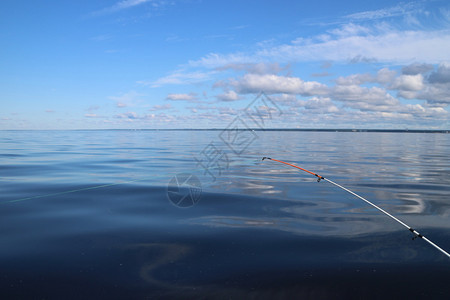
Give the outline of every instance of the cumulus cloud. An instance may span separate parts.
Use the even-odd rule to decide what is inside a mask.
[[[290,94],[281,94],[277,95],[272,95],[271,98],[274,101],[279,104],[284,106],[297,107],[301,105],[300,103],[303,103],[299,100],[298,100],[296,95]]]
[[[339,77],[335,80],[336,84],[341,85],[359,85],[363,84],[367,82],[372,82],[376,79],[371,74],[354,74],[344,77]]]
[[[407,75],[414,75],[426,73],[434,69],[433,65],[432,64],[422,63],[415,63],[402,67],[402,74]]]
[[[438,65],[437,70],[433,71],[433,67],[426,64],[416,64],[404,67],[402,73],[406,68],[406,73],[417,73],[414,75],[402,75],[396,78],[388,88],[398,91],[398,96],[407,99],[417,99],[426,100],[427,104],[436,107],[440,107],[447,106],[450,102],[450,64],[445,62]]]
[[[241,78],[232,81],[231,84],[240,93],[246,94],[247,93],[258,93],[262,91],[268,94],[276,94],[280,93],[304,95],[305,96],[326,94],[327,89],[326,85],[313,81],[304,81],[297,77],[280,76],[269,74],[262,75],[256,74],[246,74]]]
[[[427,75],[420,72],[429,68],[428,64],[403,66],[401,74],[388,68],[382,68],[374,73],[353,74],[345,77],[339,77],[334,81],[335,85],[327,85],[314,81],[306,81],[299,77],[293,76],[281,76],[273,74],[259,74],[251,73],[221,82],[217,86],[228,91],[231,87],[236,92],[233,96],[264,91],[279,105],[289,107],[289,112],[284,117],[300,118],[305,115],[320,114],[322,118],[329,120],[354,120],[355,115],[374,120],[393,122],[399,121],[406,122],[428,122],[445,121],[449,114],[445,107],[450,101],[450,84],[427,82]],[[442,64],[433,74],[439,74],[439,82],[445,81],[447,64]],[[398,97],[406,99],[426,100],[424,104],[403,104]],[[312,97],[304,101],[301,97]],[[416,74],[403,74],[406,73],[418,73]]]
[[[424,78],[422,74],[418,74],[416,75],[402,75],[396,78],[395,79],[392,84],[390,88],[393,89],[404,91],[418,91],[423,89],[424,87]]]
[[[398,108],[398,112],[401,113],[405,113],[409,114],[413,117],[427,117],[431,118],[436,117],[445,117],[448,113],[441,107],[428,107],[418,104],[408,104]]]
[[[431,73],[428,79],[430,83],[434,83],[445,84],[450,83],[450,63],[444,62],[439,65],[437,71]]]
[[[364,95],[360,95],[360,86],[368,83],[381,85],[377,88],[382,88],[397,92],[397,96],[406,99],[417,99],[424,100],[430,105],[437,106],[441,106],[446,103],[450,103],[450,69],[450,64],[446,63],[441,63],[437,70],[427,75],[432,69],[429,64],[416,64],[404,66],[402,69],[402,74],[398,75],[396,71],[385,68],[381,69],[374,75],[366,73],[362,74],[354,74],[344,77],[340,77],[335,80],[336,85],[332,90],[335,94],[335,99],[342,100],[342,91],[352,91],[346,95],[355,95],[361,99],[365,99]],[[371,95],[375,95],[380,99],[382,98],[379,90],[366,91]],[[346,89],[345,86],[352,87]],[[331,93],[329,97],[334,97]]]
[[[392,107],[400,104],[399,100],[390,95],[385,89],[378,87],[363,87],[355,85],[350,85],[344,86],[336,85],[332,90],[330,97],[336,100],[344,102],[346,107],[357,109],[364,111],[389,111]]]
[[[231,90],[216,96],[216,97],[218,100],[227,102],[239,100],[240,98],[240,96],[234,91]]]
[[[354,74],[344,77],[339,77],[335,80],[338,85],[361,85],[367,83],[375,83],[384,84],[389,83],[393,81],[397,73],[396,71],[391,70],[387,68],[383,68],[378,71],[376,75],[374,75],[367,73],[358,74]]]
[[[312,98],[306,101],[301,101],[299,107],[303,107],[308,113],[321,114],[333,113],[337,113],[339,110],[338,108],[330,98],[326,97],[312,97]]]
[[[374,81],[374,82],[382,84],[387,84],[393,81],[395,77],[397,74],[397,72],[389,69],[387,68],[381,68],[377,73],[376,78]]]
[[[428,103],[433,104],[440,104],[438,103],[450,105],[450,86],[447,84],[432,84],[427,86],[424,90],[416,93],[414,98],[426,100]]]
[[[207,81],[219,75],[212,88],[219,88],[224,91],[215,98],[221,101],[235,101],[250,93],[256,94],[262,91],[266,93],[280,105],[290,107],[286,116],[298,116],[302,114],[324,114],[328,120],[347,118],[354,121],[387,120],[394,122],[398,120],[431,119],[446,119],[449,115],[445,105],[450,104],[450,63],[442,63],[435,69],[437,63],[450,60],[450,32],[449,28],[423,30],[418,27],[406,30],[380,23],[370,26],[368,21],[408,15],[407,22],[417,24],[416,14],[420,14],[417,2],[413,4],[405,3],[381,10],[368,11],[345,16],[346,24],[322,34],[306,38],[300,37],[286,43],[278,44],[274,41],[257,45],[255,51],[228,53],[210,53],[197,60],[192,60],[171,74],[153,81],[140,82],[155,87],[170,84],[189,84]],[[330,76],[334,69],[327,70],[332,66],[353,63],[370,63],[375,62],[388,67],[382,68],[375,72],[359,73],[328,80],[317,78],[312,80],[292,75],[290,64],[306,62],[324,63],[325,72],[312,74],[316,77]],[[197,95],[192,94],[168,94],[167,100],[197,102]],[[228,116],[233,112],[222,108],[216,108],[219,115]],[[197,118],[204,111],[210,114],[206,109],[190,108],[195,110]],[[229,73],[235,73],[232,78],[224,79]],[[408,99],[415,99],[414,104],[408,104]],[[280,73],[286,70],[290,71],[287,76]]]

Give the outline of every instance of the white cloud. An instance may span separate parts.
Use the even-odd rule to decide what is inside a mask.
[[[433,70],[434,68],[432,64],[420,63],[416,63],[418,62],[402,67],[402,73],[405,75],[414,75],[426,73],[429,71]]]
[[[228,107],[217,107],[216,109],[219,111],[220,115],[224,115],[235,116],[238,114],[237,110],[236,110],[232,108],[227,106]]]
[[[264,74],[275,74],[280,72],[287,69],[285,68],[287,67],[283,67],[278,63],[264,63],[260,62],[262,63],[231,63],[218,68],[217,69],[221,71],[226,70],[245,71],[249,73]]]
[[[347,24],[344,24],[342,27],[331,30],[328,32],[335,36],[342,37],[354,36],[357,35],[366,34],[370,33],[370,29],[356,24],[351,23]],[[328,41],[332,38],[328,34],[327,39],[320,38],[317,40]]]
[[[296,95],[290,94],[283,94],[285,93],[277,95],[272,95],[271,98],[273,100],[278,104],[284,106],[297,107],[303,103],[299,100],[298,100]]]
[[[438,31],[399,31],[392,30],[388,31],[363,35],[338,36],[328,41],[306,42],[299,44],[287,44],[269,49],[263,49],[257,53],[258,57],[280,61],[320,61],[324,60],[343,61],[350,60],[356,57],[362,57],[381,62],[408,62],[412,60],[419,60],[425,62],[432,62],[450,60],[450,52],[445,49],[450,49],[450,31],[446,30]]]
[[[240,98],[240,96],[234,91],[231,90],[216,96],[216,97],[218,100],[227,102],[239,100]]]
[[[149,111],[153,111],[168,110],[173,108],[171,104],[169,103],[162,105],[157,105],[151,106],[153,107],[149,109]]]
[[[327,89],[326,85],[313,81],[304,81],[297,77],[292,77],[280,76],[268,74],[264,75],[254,74],[246,74],[241,78],[232,81],[231,84],[240,93],[258,93],[262,91],[268,94],[276,94],[280,93],[304,95],[304,96],[325,94]]]
[[[196,93],[182,94],[170,93],[166,98],[166,100],[179,101],[183,101],[194,102],[198,100],[197,98],[197,94]]]
[[[276,44],[275,40],[258,44],[256,51],[228,53],[210,53],[197,60],[191,60],[171,74],[153,81],[141,82],[152,87],[158,87],[170,84],[190,84],[208,81],[216,77],[214,88],[221,88],[223,92],[215,97],[222,101],[236,101],[245,94],[264,92],[271,95],[280,105],[289,106],[292,115],[311,114],[321,114],[328,120],[338,120],[367,122],[388,120],[393,123],[403,120],[411,121],[448,118],[449,114],[444,105],[450,103],[450,64],[444,63],[450,59],[450,30],[445,26],[443,30],[427,29],[402,30],[398,27],[392,27],[384,22],[369,26],[367,21],[396,17],[406,17],[409,24],[418,24],[417,14],[421,14],[419,2],[398,5],[385,9],[348,15],[344,18],[348,23],[322,34],[306,38],[300,37],[283,44]],[[290,70],[289,63],[325,62],[327,67],[345,63],[366,63],[373,62],[389,66],[370,73],[360,73],[338,78],[330,85],[315,81],[309,81],[293,75],[280,75],[281,71]],[[195,102],[200,102],[196,94],[174,94],[167,95],[167,100]],[[192,107],[198,117],[210,118],[213,113],[202,108]],[[406,99],[424,100],[422,104],[403,104],[398,97]],[[233,112],[224,108],[214,108],[220,116],[228,116]],[[234,75],[232,79],[224,79],[230,72]],[[332,75],[326,72],[314,74],[328,76]],[[433,72],[434,66],[439,63],[439,67]],[[404,63],[401,73],[398,67]]]
[[[373,81],[375,82],[383,84],[386,84],[392,82],[394,79],[397,73],[396,71],[391,70],[387,68],[382,68],[377,72],[376,79]]]
[[[198,60],[190,60],[187,64],[191,67],[203,67],[211,69],[223,67],[229,65],[236,65],[243,64],[256,63],[260,62],[258,58],[238,52],[239,53],[233,53],[225,55],[216,53],[210,53],[203,57]]]
[[[418,91],[423,89],[424,87],[424,81],[423,83],[424,78],[422,74],[418,74],[416,75],[402,75],[396,78],[395,79],[392,84],[390,88],[393,89],[405,91]]]
[[[159,113],[157,114],[148,114],[141,117],[142,120],[151,121],[155,121],[165,123],[171,123],[177,120],[177,117],[173,115],[171,115],[164,113]]]
[[[131,111],[129,112],[123,113],[115,115],[111,123],[117,124],[132,123],[138,126],[150,126],[153,124],[170,123],[174,123],[172,122],[182,119],[174,115],[166,114],[162,112],[158,113],[144,114],[139,114],[135,112]]]
[[[338,85],[334,87],[329,95],[332,99],[344,102],[345,106],[350,108],[357,109],[364,111],[390,111],[392,107],[397,106],[401,103],[396,99],[388,93],[383,88],[375,87],[363,87],[355,85],[341,86]]]
[[[330,35],[326,40],[319,35],[308,39],[298,38],[289,43],[278,45],[265,45],[252,53],[246,53],[240,52],[227,54],[211,53],[197,60],[192,60],[187,64],[191,67],[201,67],[209,69],[216,69],[231,65],[239,65],[277,62],[282,63],[319,61],[348,62],[358,63],[363,62],[384,62],[397,64],[408,63],[412,61],[419,61],[423,63],[433,63],[445,61],[450,61],[450,39],[450,29],[436,30],[402,30],[390,28],[389,26],[367,27],[351,24],[345,24],[340,28],[330,31]]]
[[[304,109],[307,110],[307,113],[322,114],[332,113],[336,113],[340,110],[338,108],[333,102],[330,98],[324,97],[314,97],[306,101],[301,101],[301,103],[300,107],[306,108]]]
[[[213,71],[204,72],[200,71],[188,72],[184,70],[178,70],[173,73],[169,75],[160,78],[154,81],[138,81],[139,84],[145,85],[149,86],[153,88],[160,87],[166,85],[192,84],[205,81],[210,80],[215,72]]]
[[[339,77],[335,80],[338,85],[359,85],[367,83],[378,83],[383,84],[391,82],[395,77],[397,73],[396,71],[390,70],[387,68],[383,68],[378,71],[376,75],[373,75],[368,73],[358,74],[354,74],[344,77]]]
[[[401,72],[412,74],[417,73],[414,75],[402,75],[394,79],[391,85],[386,85],[390,89],[398,91],[398,96],[407,99],[417,99],[426,100],[428,105],[439,107],[443,107],[450,104],[450,63],[444,62],[438,66],[437,70],[430,73],[429,72],[434,68],[427,64],[416,64],[404,67]],[[425,74],[429,73],[428,76]]]
[[[124,119],[130,119],[134,120],[135,119],[139,119],[139,117],[137,113],[135,112],[128,112],[124,113],[118,114],[114,116],[115,118]]]
[[[376,75],[366,74],[353,74],[346,77],[340,77],[335,80],[336,86],[334,89],[336,99],[342,100],[342,92],[345,91],[347,96],[354,100],[359,99],[365,99],[370,95],[378,97],[379,99],[383,98],[382,93],[379,91],[373,94],[374,90],[361,93],[361,89],[360,85],[368,83],[376,83],[382,86],[377,88],[384,88],[397,92],[397,96],[406,99],[415,99],[426,100],[428,105],[439,106],[446,104],[450,104],[450,85],[447,81],[450,83],[450,64],[444,62],[439,65],[437,70],[433,72],[427,77],[424,75],[433,69],[432,65],[415,63],[402,68],[402,75],[397,76],[396,71],[391,70],[384,68],[378,71]],[[352,86],[345,90],[344,86]],[[392,96],[383,97],[388,99]],[[329,97],[333,97],[332,93]]]
[[[449,116],[444,103],[450,103],[450,84],[429,83],[421,72],[414,75],[399,74],[394,70],[387,68],[382,68],[374,74],[366,73],[337,78],[333,87],[314,81],[306,81],[296,76],[280,76],[272,74],[257,74],[251,73],[221,82],[215,86],[228,90],[231,86],[238,95],[263,91],[271,95],[272,99],[280,105],[289,107],[289,112],[283,118],[294,118],[290,121],[295,122],[295,118],[300,119],[308,115],[319,115],[323,120],[341,122],[357,122],[359,115],[361,124],[368,124],[378,118],[378,122],[390,122],[394,124],[404,122],[411,124],[415,122],[422,124],[431,124],[435,122],[444,122]],[[394,92],[399,97],[410,99],[426,100],[425,104],[405,104],[395,97]],[[436,73],[445,78],[447,64],[441,64]],[[420,70],[429,69],[428,65],[422,65],[415,68]],[[299,97],[312,96],[309,100],[299,100]],[[413,73],[418,70],[408,70]]]
[[[367,82],[373,82],[374,80],[374,76],[370,75],[372,74],[354,74],[344,77],[338,77],[335,82],[339,85],[359,85],[363,84]]]
[[[448,112],[447,112],[441,107],[426,107],[419,104],[408,104],[401,107],[399,107],[398,112],[402,113],[406,113],[411,115],[414,117],[423,117],[436,118],[440,118],[448,116]]]
[[[164,3],[163,1],[147,0],[124,0],[117,2],[111,6],[105,8],[98,11],[93,12],[91,15],[96,16],[101,15],[118,12],[119,11],[131,8],[146,3],[152,3],[152,7],[157,7],[160,3]]]
[[[442,62],[438,67],[437,71],[431,73],[429,77],[429,81],[430,83],[434,83],[449,84],[450,82],[450,63],[448,62]]]
[[[86,113],[84,116],[88,118],[99,118],[102,117],[98,115],[93,113]]]
[[[446,103],[448,106],[450,103],[450,85],[448,84],[430,84],[422,91],[416,93],[413,98],[427,100],[427,102],[431,104],[440,103]]]
[[[197,104],[196,106],[189,106],[186,108],[197,110],[195,111],[202,110],[213,110],[217,109],[217,107],[212,105]]]
[[[113,9],[118,10],[125,9],[142,4],[147,2],[151,2],[153,0],[125,0],[118,2],[112,6]]]
[[[395,6],[381,9],[361,12],[350,14],[344,17],[345,19],[349,19],[353,21],[359,21],[376,20],[381,19],[402,16],[406,15],[411,15],[422,12],[421,11],[422,4],[420,0],[407,3],[401,3]]]

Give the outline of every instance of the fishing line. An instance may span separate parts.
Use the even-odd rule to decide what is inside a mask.
[[[12,200],[0,202],[2,204],[11,203],[15,203],[30,200],[43,198],[62,195],[74,193],[84,191],[105,188],[120,185],[132,183],[145,180],[151,178],[152,179],[160,177],[167,177],[167,173],[166,175],[162,175],[143,178],[127,181],[115,183],[99,185],[91,187],[88,187],[76,189],[65,191],[40,195],[33,196]]]
[[[399,219],[373,203],[363,197],[348,189],[335,182],[315,173],[295,165],[290,163],[285,162],[280,160],[274,159],[267,157],[263,157],[262,160],[268,159],[274,161],[296,168],[306,172],[317,177],[317,181],[320,182],[322,179],[338,187],[351,194],[364,201],[375,208],[407,228],[408,230],[414,234],[413,239],[420,238],[424,240],[441,252],[450,258],[450,254],[444,250],[414,229]]]
[[[108,184],[91,187],[77,189],[66,191],[54,193],[47,194],[43,195],[39,195],[28,197],[12,200],[1,202],[4,203],[13,203],[36,199],[48,197],[61,195],[73,193],[83,191],[96,189],[114,186],[117,185],[125,184],[137,181],[139,180],[133,180],[135,181],[130,181],[118,183]]]

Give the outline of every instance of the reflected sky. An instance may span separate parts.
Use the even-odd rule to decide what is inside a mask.
[[[26,132],[0,132],[0,236],[3,245],[0,249],[1,277],[6,278],[0,285],[0,289],[13,290],[17,280],[25,280],[32,287],[27,291],[51,290],[58,284],[76,289],[82,284],[99,293],[113,287],[121,287],[121,296],[139,290],[143,295],[161,296],[198,295],[195,291],[209,292],[213,295],[244,295],[254,286],[267,286],[274,291],[284,289],[294,292],[321,289],[323,281],[334,282],[331,275],[341,271],[348,279],[339,283],[349,287],[363,272],[367,278],[366,285],[373,282],[372,270],[386,270],[382,278],[385,284],[408,276],[408,283],[415,280],[406,267],[430,270],[430,282],[449,274],[440,268],[445,257],[421,240],[411,241],[411,232],[362,201],[324,181],[318,183],[315,177],[290,167],[260,158],[267,156],[294,163],[328,178],[356,192],[418,230],[446,250],[450,249],[450,136],[446,134],[393,133],[271,132],[257,131],[258,138],[238,156],[219,139],[220,131],[140,131],[118,131]],[[173,176],[180,173],[193,174],[200,179],[203,192],[199,202],[191,208],[179,209],[167,198],[167,186]],[[197,160],[211,143],[228,156],[228,165],[211,177]],[[314,286],[310,284],[311,276],[318,279]],[[402,276],[391,275],[393,267]]]

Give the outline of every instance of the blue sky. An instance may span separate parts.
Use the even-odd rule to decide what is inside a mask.
[[[0,4],[0,35],[3,41],[0,51],[0,104],[0,129],[212,128],[224,128],[238,116],[244,116],[244,110],[260,92],[264,92],[281,110],[266,126],[284,128],[393,128],[450,129],[450,2],[442,0],[416,1],[217,1],[182,0],[164,1],[154,0],[32,1],[2,0]],[[272,107],[259,103],[261,111],[271,112]]]

